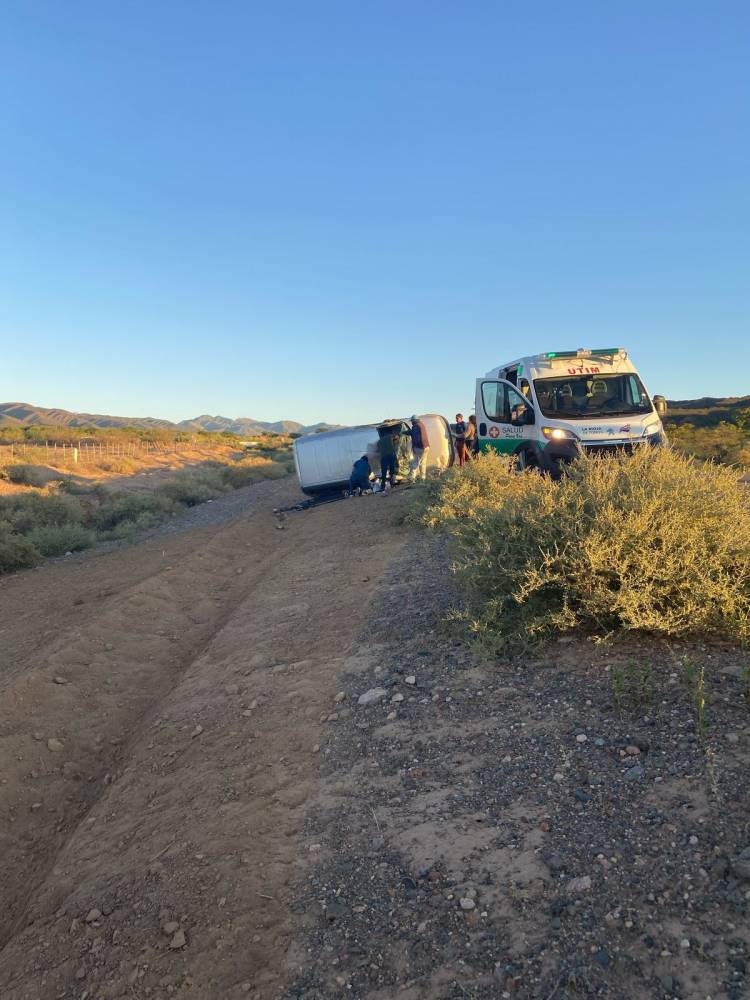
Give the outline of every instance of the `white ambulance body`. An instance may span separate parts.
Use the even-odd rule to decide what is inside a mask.
[[[546,353],[522,358],[493,369],[477,381],[475,406],[480,450],[493,449],[516,457],[519,467],[537,467],[556,475],[562,465],[580,455],[622,450],[629,451],[644,445],[661,445],[666,443],[661,417],[666,411],[666,401],[659,395],[652,401],[626,351],[620,347]]]

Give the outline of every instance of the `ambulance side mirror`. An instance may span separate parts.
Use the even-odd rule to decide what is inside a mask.
[[[667,403],[666,398],[662,395],[655,395],[653,398],[654,408],[659,417],[664,417],[667,412]]]

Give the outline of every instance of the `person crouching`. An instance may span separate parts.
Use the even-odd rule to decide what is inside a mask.
[[[359,459],[354,462],[349,482],[349,493],[355,495],[371,489],[370,477],[371,469],[367,455],[362,455]]]

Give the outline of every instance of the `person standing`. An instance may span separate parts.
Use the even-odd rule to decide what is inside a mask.
[[[472,414],[469,418],[465,438],[465,446],[467,458],[474,459],[477,457],[479,448],[478,433],[476,415]]]
[[[411,416],[411,427],[408,433],[411,439],[412,451],[412,458],[410,466],[410,481],[414,481],[419,476],[422,480],[426,479],[427,469],[427,460],[429,449],[429,442],[425,425],[415,414]]]
[[[397,467],[397,452],[400,435],[397,428],[387,425],[379,428],[378,450],[381,462],[381,491],[385,490],[387,477],[390,476],[391,487],[395,486]]]
[[[466,457],[466,447],[467,425],[462,414],[460,412],[456,417],[455,446],[460,468],[465,465]]]

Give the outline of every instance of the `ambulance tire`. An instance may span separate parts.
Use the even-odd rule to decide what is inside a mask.
[[[536,456],[532,450],[524,449],[516,453],[515,462],[516,471],[521,472],[531,469],[539,471],[539,464]]]

